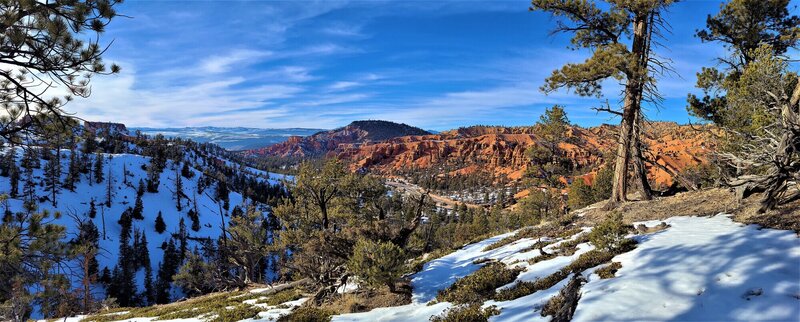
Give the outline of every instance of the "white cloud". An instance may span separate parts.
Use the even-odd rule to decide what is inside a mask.
[[[334,83],[329,86],[329,89],[334,90],[344,90],[360,86],[362,84],[358,82],[348,81],[339,81]]]
[[[230,70],[232,66],[246,64],[246,65],[258,63],[262,59],[270,56],[273,54],[268,51],[244,50],[236,50],[226,55],[221,55],[209,57],[200,63],[200,67],[201,71],[212,74],[217,74],[226,72]]]

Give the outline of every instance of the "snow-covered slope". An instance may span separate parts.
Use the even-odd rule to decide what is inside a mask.
[[[67,238],[73,238],[78,230],[73,216],[93,221],[100,234],[99,243],[101,250],[97,258],[101,270],[105,267],[113,269],[119,258],[119,238],[121,227],[118,223],[121,214],[128,208],[134,206],[138,182],[147,178],[145,167],[150,163],[150,158],[131,154],[104,154],[104,179],[102,183],[90,182],[86,176],[82,176],[74,191],[59,189],[56,207],[49,199],[51,193],[41,186],[37,186],[36,196],[47,197],[48,201],[40,202],[38,207],[51,213],[60,212],[61,216],[51,220],[55,223],[66,226]],[[182,210],[178,212],[174,198],[176,169],[180,169],[181,164],[176,164],[172,161],[168,161],[165,170],[161,173],[158,193],[145,193],[142,198],[144,220],[133,220],[133,227],[146,235],[152,268],[155,273],[163,256],[162,243],[168,241],[172,234],[178,232],[179,220],[184,219],[189,236],[189,248],[196,246],[195,238],[219,238],[222,231],[222,222],[228,223],[229,218],[219,213],[220,205],[212,198],[214,187],[207,187],[202,195],[196,193],[201,174],[197,169],[191,168],[195,175],[190,179],[182,178],[183,191],[190,198],[196,198],[199,217],[200,229],[196,232],[190,229],[192,221],[187,215],[192,206],[191,200],[183,200],[184,205]],[[13,211],[23,211],[23,201],[22,197],[15,199],[8,199],[8,206]],[[243,199],[241,194],[231,191],[229,195],[230,208],[242,204]],[[166,231],[159,233],[155,230],[155,219],[160,211],[166,224]],[[0,193],[7,193],[10,186],[9,177],[0,177]],[[109,176],[113,193],[111,207],[105,206]],[[62,168],[67,170],[70,151],[62,151]],[[34,182],[42,182],[44,169],[34,169]],[[97,214],[94,219],[88,218],[90,203],[94,199]],[[271,178],[270,182],[276,183],[279,176],[264,172],[258,172],[266,178]],[[137,277],[139,288],[143,287],[144,272],[140,270]],[[96,295],[102,299],[102,287],[96,287]],[[123,169],[128,172],[126,180],[123,176]],[[17,160],[21,159],[22,152],[20,149]]]
[[[800,317],[800,240],[793,232],[767,229],[735,223],[726,214],[711,217],[676,217],[666,220],[670,227],[655,233],[633,236],[639,243],[637,249],[613,258],[623,266],[612,279],[601,279],[594,272],[603,265],[583,271],[588,280],[581,290],[581,296],[573,321],[750,321],[754,320],[797,321]],[[380,308],[367,312],[334,316],[332,321],[427,321],[453,305],[446,302],[431,304],[439,290],[447,288],[457,280],[474,272],[481,266],[475,260],[490,259],[525,268],[516,280],[530,281],[547,276],[568,265],[582,254],[594,248],[588,243],[578,244],[576,253],[530,264],[526,260],[538,256],[539,250],[526,250],[538,240],[526,238],[486,252],[485,247],[515,233],[509,233],[484,240],[427,263],[421,271],[412,277],[413,294],[412,303],[404,306]],[[540,313],[542,306],[567,284],[568,278],[547,289],[509,301],[485,301],[484,307],[495,306],[501,312],[489,320],[507,322],[548,321],[551,317],[542,317]],[[258,306],[262,312],[248,321],[273,321],[306,300],[300,299],[277,306]],[[575,236],[550,245],[544,249],[550,251]],[[155,317],[144,317],[136,321],[150,321]],[[199,320],[192,318],[180,320],[186,322]],[[658,222],[647,222],[648,227]]]
[[[800,241],[793,232],[764,229],[735,223],[727,216],[719,215],[712,217],[677,217],[666,220],[672,227],[660,232],[636,237],[640,243],[634,251],[614,257],[622,266],[615,278],[603,279],[592,273],[595,268],[584,272],[589,281],[582,289],[582,295],[573,321],[622,320],[630,321],[701,320],[709,321],[758,320],[797,321],[800,317]],[[497,259],[507,263],[536,256],[538,249],[525,254],[518,251],[533,244],[536,240],[526,239],[486,252],[483,248],[508,235],[501,235],[469,246],[427,264],[413,279],[413,303],[405,306],[376,309],[369,312],[336,316],[333,321],[425,321],[449,308],[451,303],[425,304],[435,297],[436,293],[480,267],[472,261],[483,258]],[[500,309],[500,314],[492,317],[491,321],[548,321],[550,317],[541,317],[539,309],[566,284],[565,280],[549,289],[510,301],[487,301],[484,306],[493,305]],[[525,270],[519,275],[518,280],[532,280],[545,276],[567,265],[581,253],[592,247],[583,243],[574,256],[558,257],[531,265],[524,262]]]

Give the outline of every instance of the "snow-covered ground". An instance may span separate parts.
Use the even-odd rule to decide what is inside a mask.
[[[745,320],[800,321],[800,240],[793,232],[766,229],[734,223],[726,214],[710,217],[674,217],[665,221],[672,226],[662,231],[633,237],[639,241],[638,247],[630,252],[617,256],[613,260],[622,263],[622,267],[612,279],[601,279],[593,272],[604,265],[583,271],[589,282],[583,286],[573,321],[726,321]],[[557,257],[531,265],[526,260],[539,255],[539,250],[523,251],[538,240],[526,238],[492,250],[484,251],[485,247],[515,233],[507,233],[475,243],[426,264],[422,271],[412,277],[412,303],[404,306],[380,308],[367,312],[334,316],[332,321],[426,321],[452,307],[448,302],[431,304],[439,291],[477,270],[482,264],[473,264],[477,260],[487,258],[525,268],[516,281],[530,281],[547,276],[566,266],[593,247],[587,243],[578,245],[574,255]],[[483,307],[496,306],[501,312],[489,320],[508,322],[547,321],[551,318],[540,316],[541,307],[567,284],[568,278],[550,288],[510,301],[486,301]],[[303,303],[306,298],[275,306],[264,306],[262,312],[248,322],[275,320]],[[544,248],[550,251],[564,240]],[[659,222],[647,222],[648,227]],[[152,317],[136,321],[151,321]]]
[[[621,320],[631,321],[700,321],[763,320],[800,321],[800,240],[793,232],[764,229],[735,223],[728,216],[718,215],[713,217],[675,217],[665,221],[673,227],[660,232],[636,237],[640,243],[634,251],[614,257],[622,266],[613,279],[600,279],[591,269],[584,273],[589,281],[583,288],[574,321]],[[473,261],[482,258],[492,258],[508,263],[538,255],[537,249],[520,255],[519,251],[533,244],[536,240],[524,239],[488,252],[483,251],[484,247],[511,234],[506,234],[485,240],[428,263],[411,281],[414,288],[411,304],[397,307],[376,309],[368,312],[335,316],[333,321],[425,321],[451,307],[450,303],[426,304],[435,298],[436,293],[479,268]],[[565,280],[551,288],[511,301],[487,301],[484,306],[494,305],[502,312],[491,321],[547,321],[550,317],[541,317],[539,309],[566,284]],[[532,265],[523,262],[516,264],[526,267],[517,280],[531,280],[548,275],[567,265],[580,254],[591,249],[589,244],[580,244],[575,255],[558,257]]]
[[[664,320],[687,321],[705,320],[722,321],[751,321],[755,320],[800,321],[800,239],[792,232],[757,228],[736,223],[726,216],[719,215],[712,217],[677,217],[666,220],[672,227],[664,231],[643,237],[639,246],[631,252],[617,256],[614,260],[623,263],[615,278],[603,280],[595,279],[584,286],[574,321],[621,320]]]
[[[98,229],[100,235],[99,242],[101,250],[97,257],[100,269],[107,267],[111,270],[117,263],[119,256],[119,238],[121,227],[118,223],[121,214],[128,208],[134,206],[138,182],[147,178],[145,166],[149,164],[151,158],[130,154],[103,154],[105,160],[102,183],[92,182],[83,174],[74,191],[59,189],[56,206],[50,201],[41,202],[38,206],[40,210],[47,210],[52,214],[57,211],[63,214],[58,218],[49,218],[52,222],[66,227],[67,238],[73,238],[79,230],[73,216],[92,221]],[[133,220],[133,227],[146,235],[151,265],[155,275],[163,256],[162,243],[168,241],[172,234],[178,232],[180,218],[184,220],[189,236],[195,238],[218,238],[222,232],[222,224],[230,219],[219,214],[220,207],[212,197],[214,193],[214,186],[208,188],[201,194],[195,193],[202,173],[196,169],[191,169],[195,174],[192,179],[182,178],[183,191],[191,200],[184,199],[182,210],[178,211],[174,197],[176,169],[181,167],[168,160],[166,168],[160,175],[159,193],[146,193],[142,196],[144,220]],[[200,229],[196,232],[190,229],[192,222],[187,214],[193,204],[191,198],[196,198]],[[22,211],[24,201],[20,198],[8,199],[8,207],[13,211]],[[155,229],[155,219],[160,211],[166,224],[166,231],[159,234]],[[243,199],[241,194],[231,191],[229,195],[230,208],[242,204]],[[8,177],[0,177],[0,193],[8,193],[10,185]],[[109,173],[111,178],[112,200],[110,208],[105,206],[109,177]],[[34,180],[39,181],[44,177],[44,160],[41,160],[42,168],[34,169]],[[36,186],[36,196],[50,198],[50,192],[41,186]],[[70,152],[65,150],[62,154],[62,171],[66,172]],[[90,203],[94,199],[97,214],[94,219],[88,218]],[[140,269],[137,273],[137,285],[143,290],[144,271]],[[93,289],[96,297],[103,298],[103,288],[98,286]],[[23,194],[24,175],[18,187]],[[189,240],[189,250],[197,245],[194,241]],[[18,150],[17,163],[21,162],[22,151]],[[123,175],[123,170],[127,171],[127,180]],[[176,293],[179,288],[172,288]]]

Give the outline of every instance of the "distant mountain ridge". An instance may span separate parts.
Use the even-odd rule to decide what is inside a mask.
[[[283,142],[294,136],[307,136],[326,130],[322,129],[300,128],[288,128],[282,129],[268,128],[222,127],[205,126],[203,127],[163,128],[151,128],[147,127],[131,128],[131,132],[138,130],[144,134],[151,135],[161,134],[167,137],[179,137],[185,139],[190,139],[197,142],[204,143],[208,142],[216,144],[228,150],[235,151],[259,148]]]
[[[323,156],[335,151],[342,145],[349,146],[380,142],[400,137],[430,135],[431,133],[422,129],[405,124],[379,120],[364,120],[353,122],[346,126],[328,131],[322,131],[306,137],[294,136],[284,142],[262,148],[245,151],[245,154],[281,157],[293,157],[298,158]]]

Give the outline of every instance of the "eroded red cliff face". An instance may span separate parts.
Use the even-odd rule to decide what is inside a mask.
[[[493,174],[498,179],[516,180],[521,178],[529,163],[524,151],[539,141],[529,127],[489,127],[478,126],[447,131],[437,134],[404,136],[376,142],[363,140],[364,134],[357,131],[344,131],[310,139],[292,138],[284,143],[253,152],[267,155],[301,157],[325,155],[338,157],[349,162],[353,169],[364,168],[376,173],[391,175],[411,169],[445,169],[451,174],[466,174],[478,171],[485,171]],[[651,151],[649,157],[670,170],[679,172],[687,167],[707,162],[706,154],[715,148],[707,132],[672,123],[656,122],[647,127],[645,141]],[[576,165],[588,169],[587,181],[591,181],[596,168],[602,164],[605,156],[610,155],[616,147],[616,126],[602,125],[590,128],[571,127],[568,132],[569,142],[562,145]],[[656,184],[667,186],[672,183],[672,176],[659,166],[648,166],[649,175]]]

